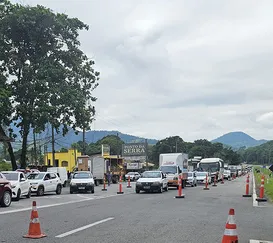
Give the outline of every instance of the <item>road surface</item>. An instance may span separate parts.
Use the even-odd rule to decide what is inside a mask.
[[[96,194],[68,194],[68,188],[65,188],[61,196],[53,195],[42,198],[34,197],[30,200],[24,199],[18,202],[13,202],[10,208],[0,208],[0,237],[1,243],[5,242],[9,243],[30,242],[30,240],[21,237],[28,232],[31,201],[37,198],[37,204],[42,206],[38,211],[42,229],[48,237],[40,239],[36,242],[79,243],[93,242],[100,243],[116,242],[123,243],[157,243],[176,242],[195,243],[200,242],[204,243],[221,242],[229,209],[234,207],[240,243],[247,243],[250,239],[265,240],[273,240],[273,207],[267,203],[259,207],[253,207],[253,198],[243,198],[245,183],[245,176],[232,181],[225,181],[225,184],[220,184],[216,187],[212,187],[207,191],[203,190],[203,186],[184,188],[185,199],[175,199],[178,190],[170,190],[162,194],[156,193],[148,193],[134,194],[134,186],[130,189],[125,188],[125,192],[122,196],[116,194],[117,185],[112,185],[107,192],[102,192],[100,187],[96,187]]]

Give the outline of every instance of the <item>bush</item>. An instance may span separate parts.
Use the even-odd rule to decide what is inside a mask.
[[[10,163],[2,162],[0,162],[0,171],[11,171],[12,169],[12,167]]]

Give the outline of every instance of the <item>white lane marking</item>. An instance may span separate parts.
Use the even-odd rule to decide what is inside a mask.
[[[253,207],[258,207],[259,205],[258,206],[258,201],[256,201],[257,197],[256,190],[256,186],[254,173],[252,174],[253,182],[252,186],[253,190],[253,196],[252,194],[253,200]]]
[[[93,223],[79,228],[75,229],[59,235],[55,236],[57,238],[62,238],[78,232],[92,227],[114,219],[113,217],[109,217],[111,218],[107,218]]]
[[[273,243],[272,241],[268,241],[258,240],[250,240],[249,243]]]
[[[95,199],[87,196],[85,196],[78,194],[77,195],[78,197],[88,199]]]
[[[39,209],[52,207],[59,206],[60,206],[64,205],[77,203],[87,201],[101,199],[112,197],[119,196],[123,196],[121,195],[107,195],[109,196],[104,196],[93,198],[86,198],[86,199],[70,201],[61,203],[52,204],[40,206],[36,207]],[[25,208],[17,209],[6,211],[0,212],[0,215],[15,213],[20,212],[27,211],[32,209],[32,207],[29,207]],[[129,193],[125,194],[122,195],[128,195]]]

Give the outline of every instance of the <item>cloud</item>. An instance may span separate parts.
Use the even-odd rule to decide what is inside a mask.
[[[54,10],[79,18],[90,26],[90,31],[81,33],[80,38],[83,50],[96,61],[96,67],[101,73],[101,82],[95,93],[98,98],[96,106],[98,113],[93,129],[112,129],[127,133],[160,139],[170,135],[180,135],[186,142],[201,138],[213,139],[227,132],[241,130],[248,133],[258,139],[271,139],[273,131],[269,121],[272,117],[264,114],[272,112],[273,69],[272,65],[273,57],[273,29],[272,0],[259,2],[245,0],[201,1],[163,0],[141,1],[81,0],[77,1],[49,0],[20,0],[26,4],[42,4]]]

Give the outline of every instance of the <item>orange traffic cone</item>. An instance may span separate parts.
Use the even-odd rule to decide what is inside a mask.
[[[228,219],[226,223],[224,234],[222,239],[222,243],[238,243],[237,226],[236,227],[235,216],[235,210],[231,208],[229,211],[229,214]]]
[[[38,213],[36,205],[36,201],[33,201],[31,215],[31,219],[30,221],[28,234],[23,236],[25,238],[39,239],[40,238],[46,237],[46,235],[41,232],[40,224],[39,220]]]

